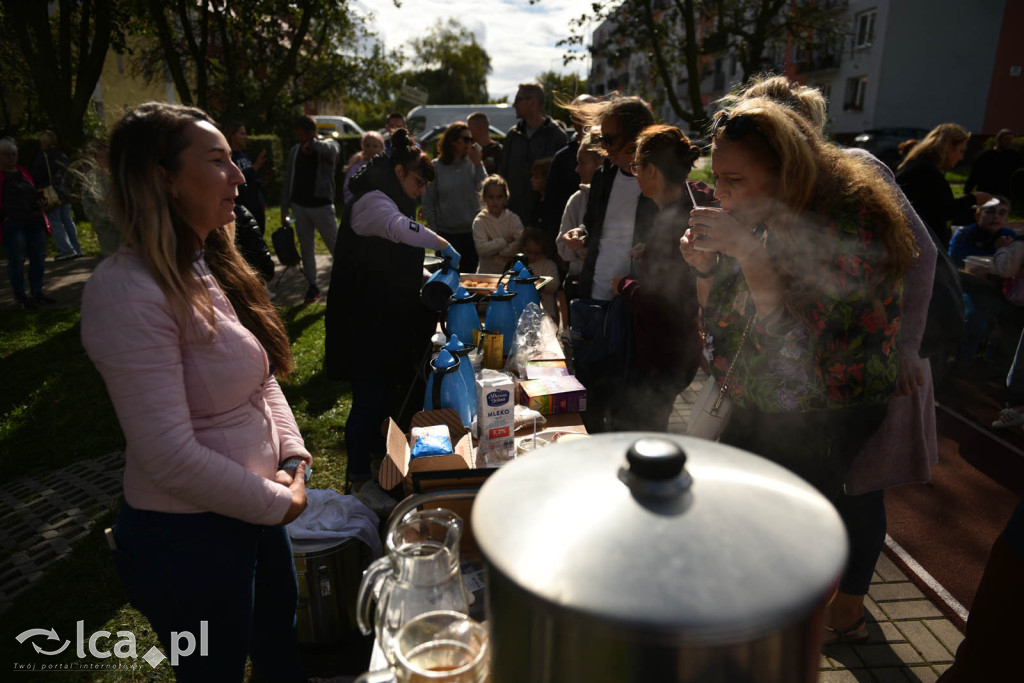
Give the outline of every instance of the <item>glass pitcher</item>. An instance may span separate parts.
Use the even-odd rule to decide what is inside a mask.
[[[385,539],[386,555],[372,563],[364,573],[357,599],[358,624],[365,636],[375,630],[378,642],[389,662],[394,665],[393,642],[402,626],[424,612],[448,610],[469,614],[469,597],[459,566],[459,548],[463,527],[463,520],[451,510],[429,509],[409,513],[397,519],[389,530]],[[374,599],[376,603],[374,629],[370,625]]]

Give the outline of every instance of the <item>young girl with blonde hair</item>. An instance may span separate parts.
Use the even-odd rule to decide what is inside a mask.
[[[476,272],[481,273],[501,273],[507,261],[520,251],[520,241],[523,234],[523,224],[518,216],[506,208],[509,197],[508,185],[500,175],[491,175],[483,181],[480,195],[483,208],[474,219],[472,228],[475,247],[480,260]]]

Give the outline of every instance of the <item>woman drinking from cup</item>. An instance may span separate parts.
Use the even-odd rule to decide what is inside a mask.
[[[681,242],[682,255],[696,271],[698,298],[704,308],[707,349],[718,384],[730,373],[728,394],[735,407],[722,441],[766,457],[796,472],[832,499],[839,494],[849,464],[885,417],[887,403],[896,385],[903,276],[916,249],[894,191],[869,163],[824,142],[812,125],[791,109],[754,97],[717,116],[712,132],[712,165],[721,209],[698,207],[691,212],[690,226]]]
[[[263,286],[235,248],[231,228],[235,195],[244,176],[231,161],[228,141],[199,108],[149,102],[130,112],[115,126],[110,143],[111,209],[123,239],[121,249],[98,266],[83,291],[82,342],[105,382],[126,439],[125,496],[115,527],[115,559],[130,602],[147,617],[166,651],[176,652],[185,631],[208,643],[208,652],[190,654],[172,662],[178,681],[242,681],[248,656],[257,675],[268,681],[303,681],[295,622],[298,590],[290,540],[284,527],[306,508],[305,470],[311,459],[274,374],[288,375],[293,365],[287,333]]]
[[[331,291],[326,310],[325,366],[328,377],[351,381],[352,405],[345,428],[349,480],[357,489],[371,477],[370,457],[384,454],[384,439],[380,432],[381,424],[389,415],[401,421],[396,409],[425,357],[438,318],[421,301],[424,249],[436,249],[457,269],[462,257],[446,240],[414,220],[417,202],[434,176],[434,168],[404,127],[392,133],[390,155],[375,155],[351,180],[350,187],[356,200],[347,205],[341,221],[331,277]]]

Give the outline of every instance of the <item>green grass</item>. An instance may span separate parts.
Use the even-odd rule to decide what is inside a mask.
[[[64,467],[78,460],[107,453],[123,448],[123,438],[101,378],[87,357],[80,341],[79,311],[66,309],[45,309],[36,311],[0,311],[0,372],[5,388],[0,397],[0,459],[7,478],[17,477],[37,468],[51,469]]]
[[[0,400],[0,461],[5,465],[5,481],[35,471],[48,471],[125,446],[102,380],[88,359],[80,343],[78,310],[0,311],[0,372],[5,389]],[[51,566],[38,584],[19,596],[0,621],[0,663],[7,668],[17,662],[80,663],[72,647],[57,657],[40,657],[14,638],[27,627],[55,628],[62,638],[69,638],[81,619],[87,635],[97,630],[134,632],[140,658],[157,640],[144,617],[128,604],[101,533],[114,519],[116,503],[67,557]],[[282,385],[315,463],[311,486],[344,491],[346,459],[341,431],[351,403],[348,384],[325,379],[322,369],[325,306],[315,305],[282,309],[282,315],[289,331],[296,368],[288,382]],[[153,670],[140,659],[139,670],[60,672],[61,681],[142,682],[173,681],[173,674],[166,663]],[[18,673],[18,680],[53,679],[53,673]],[[216,566],[195,577],[197,581],[216,580]],[[87,655],[86,662],[105,663],[116,659],[98,660]],[[104,646],[108,649],[120,639],[116,636]]]

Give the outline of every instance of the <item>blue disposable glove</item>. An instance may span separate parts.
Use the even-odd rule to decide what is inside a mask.
[[[442,257],[449,262],[449,265],[453,268],[458,269],[461,260],[461,256],[457,250],[451,245],[448,246],[440,252]]]

